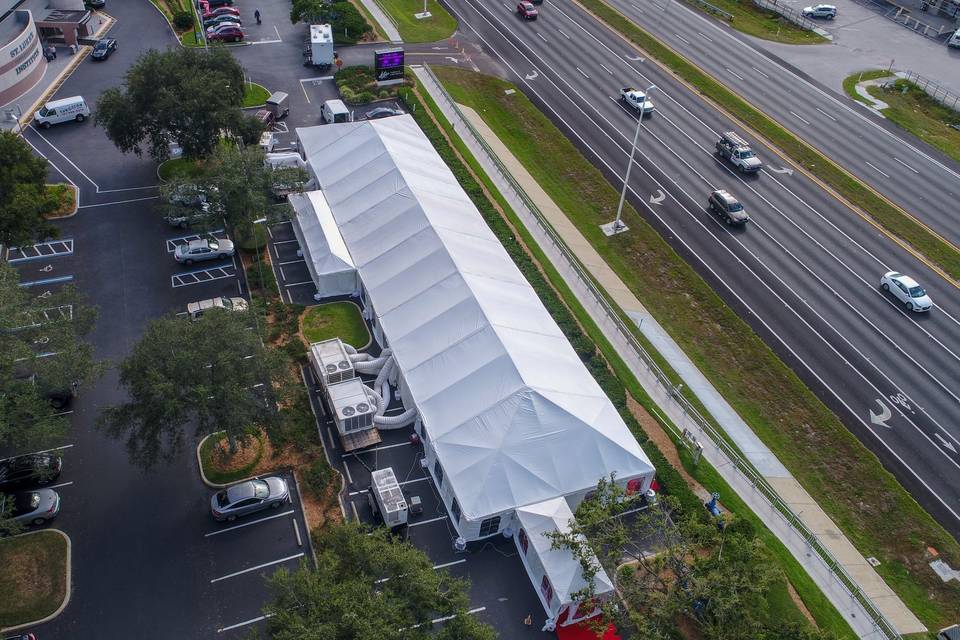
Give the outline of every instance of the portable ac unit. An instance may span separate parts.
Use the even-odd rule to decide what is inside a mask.
[[[408,506],[392,468],[374,470],[371,475],[371,491],[377,508],[386,526],[393,528],[406,524],[408,519]]]
[[[363,384],[359,378],[354,377],[343,382],[329,385],[326,390],[330,406],[333,412],[334,422],[342,435],[374,427],[373,418],[377,408],[370,403]]]
[[[332,384],[336,384],[355,377],[355,371],[341,340],[337,337],[310,345],[309,359],[316,375],[321,380],[321,385],[325,388]]]

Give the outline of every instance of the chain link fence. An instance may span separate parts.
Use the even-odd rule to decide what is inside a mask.
[[[807,18],[800,11],[782,3],[777,0],[752,0],[753,4],[758,7],[764,9],[777,13],[789,21],[807,30],[813,31],[819,28],[818,24]]]
[[[457,116],[451,119],[451,125],[477,159],[486,167],[493,167],[497,175],[489,176],[507,200],[520,203],[532,214],[541,233],[551,243],[550,247],[541,247],[548,255],[561,256],[563,263],[553,265],[561,272],[574,273],[581,286],[589,291],[595,303],[605,314],[607,325],[615,328],[621,341],[629,346],[631,353],[620,355],[631,357],[642,364],[711,441],[752,484],[755,488],[791,527],[796,531],[830,571],[835,578],[868,615],[878,631],[891,640],[901,640],[901,636],[831,553],[809,529],[761,475],[745,460],[689,401],[648,353],[606,294],[595,282],[553,227],[478,132],[470,123],[430,69],[424,65],[425,79],[432,87],[431,95]]]
[[[898,77],[914,85],[945,106],[957,111],[960,104],[960,96],[943,87],[939,82],[932,80],[912,71],[896,73]]]

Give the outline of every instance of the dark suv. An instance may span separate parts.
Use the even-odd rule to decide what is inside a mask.
[[[41,486],[49,484],[59,476],[62,468],[62,460],[60,456],[52,453],[41,453],[17,456],[0,461],[0,491],[7,491],[14,488]]]
[[[711,211],[719,217],[723,219],[728,225],[740,225],[744,224],[749,220],[749,216],[744,209],[741,203],[733,196],[725,190],[716,190],[711,193],[708,200],[708,204]]]

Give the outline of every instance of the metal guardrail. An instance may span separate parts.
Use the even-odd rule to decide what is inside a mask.
[[[932,80],[912,71],[907,71],[897,75],[902,79],[913,84],[939,102],[945,106],[958,112],[958,103],[960,103],[960,97],[942,86],[939,82]]]
[[[686,0],[691,4],[695,5],[705,10],[710,13],[717,15],[728,21],[733,21],[734,17],[731,13],[727,12],[712,4],[704,0]]]
[[[799,11],[776,0],[752,0],[753,4],[758,7],[764,9],[777,13],[791,22],[805,29],[812,31],[820,28],[818,24],[807,18]]]
[[[539,226],[588,289],[622,336],[650,372],[700,429],[731,461],[735,468],[740,471],[821,559],[836,579],[869,616],[878,630],[891,640],[902,640],[901,636],[831,553],[808,528],[761,475],[725,440],[681,393],[641,344],[602,289],[597,285],[536,205],[512,176],[494,152],[467,119],[428,66],[423,66],[424,70],[435,85],[444,102],[456,113],[469,134],[484,152],[504,181],[509,184],[517,196],[533,214]],[[458,123],[452,122],[454,129],[459,131]]]

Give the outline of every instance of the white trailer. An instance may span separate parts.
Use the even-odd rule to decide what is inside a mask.
[[[408,520],[408,506],[392,468],[374,470],[371,475],[371,483],[369,501],[374,514],[380,516],[387,527],[391,529],[406,525]]]
[[[331,67],[334,63],[335,56],[333,39],[331,25],[328,24],[310,25],[310,33],[309,46],[305,52],[306,59],[305,64],[318,67],[325,69]]]

